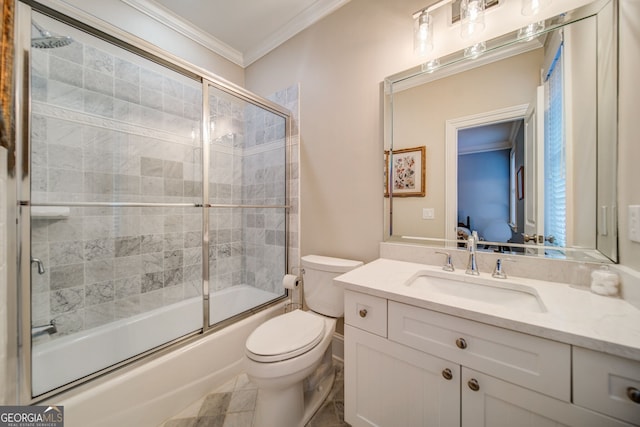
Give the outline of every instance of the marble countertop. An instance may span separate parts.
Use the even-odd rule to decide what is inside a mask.
[[[442,272],[442,267],[381,258],[337,277],[335,281],[343,285],[346,289],[361,292],[459,317],[562,342],[640,361],[640,311],[623,299],[601,296],[584,289],[577,289],[568,285],[512,276],[505,280],[493,279],[490,274],[480,273],[483,280],[495,281],[498,285],[510,282],[534,288],[548,311],[539,313],[510,308],[499,305],[412,287],[405,284],[417,271],[426,271],[463,281],[473,281],[473,276],[466,275],[464,271]]]

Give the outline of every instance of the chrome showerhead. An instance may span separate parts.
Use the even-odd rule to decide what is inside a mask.
[[[41,37],[32,38],[31,42],[31,46],[35,48],[48,49],[62,47],[66,46],[73,42],[72,38],[68,36],[54,36],[48,31],[39,26],[35,21],[32,21],[32,24],[40,34]]]

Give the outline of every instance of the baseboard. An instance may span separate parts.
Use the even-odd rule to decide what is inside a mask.
[[[338,333],[334,333],[332,341],[332,353],[334,358],[339,360],[343,362],[344,360],[344,336]]]

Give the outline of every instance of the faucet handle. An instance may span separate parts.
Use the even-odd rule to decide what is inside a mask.
[[[498,258],[495,265],[494,270],[492,274],[492,277],[500,279],[506,279],[507,277],[502,264],[506,261],[510,261],[516,262],[513,260],[508,258],[503,260],[503,259]]]
[[[444,271],[448,271],[452,272],[456,270],[455,269],[452,262],[452,258],[450,252],[437,251],[434,253],[445,255],[446,259],[445,263],[442,268]]]

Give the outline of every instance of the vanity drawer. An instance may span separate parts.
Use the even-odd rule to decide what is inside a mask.
[[[345,323],[355,327],[386,338],[387,334],[387,299],[351,291],[345,291]]]
[[[569,345],[464,319],[400,303],[389,301],[389,315],[388,329],[389,339],[499,378],[565,401],[570,401],[571,376],[571,350]]]
[[[640,425],[640,362],[574,346],[573,353],[573,382],[574,404],[600,412],[628,422]],[[635,403],[629,395],[634,393],[639,402]]]

